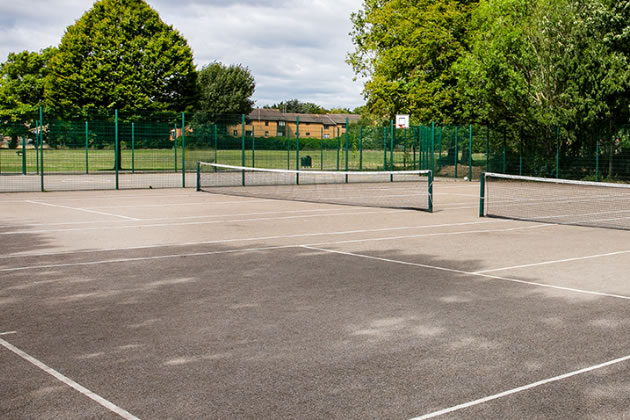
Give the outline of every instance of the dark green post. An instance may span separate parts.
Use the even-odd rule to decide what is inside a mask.
[[[439,137],[438,141],[439,145],[438,164],[438,169],[440,168],[442,151],[442,142],[443,132],[443,128],[444,127],[440,126],[439,131]]]
[[[559,173],[560,153],[560,142],[559,131],[559,127],[556,127],[556,179],[560,178],[559,177]]]
[[[38,175],[40,170],[39,165],[39,121],[35,121],[36,131],[35,151],[36,159],[36,172]]]
[[[479,217],[484,217],[485,193],[485,173],[481,173],[480,184],[480,194],[479,213]]]
[[[338,172],[340,165],[340,147],[341,149],[340,140],[340,131],[338,126],[337,128],[337,137],[336,135],[337,140],[337,144],[336,163],[336,169]]]
[[[430,168],[432,172],[433,174],[435,170],[434,160],[435,160],[434,156],[435,144],[435,124],[433,121],[431,124],[431,133],[430,154]]]
[[[118,123],[118,111],[116,108],[115,113],[115,189],[118,190],[119,188],[119,164],[120,166],[119,157],[119,148]]]
[[[245,186],[245,169],[244,171],[245,163],[245,116],[246,115],[242,114],[242,126],[241,141],[242,145],[241,156],[241,166],[243,167],[242,172],[242,186]]]
[[[184,189],[186,185],[185,180],[185,127],[185,112],[182,112],[182,165],[182,186]]]
[[[469,125],[469,159],[468,166],[469,164],[468,180],[472,182],[472,125]]]
[[[88,121],[85,121],[85,162],[86,174],[89,174],[89,164],[88,160],[89,154],[88,156],[89,150],[89,125]]]
[[[255,167],[255,134],[254,129],[255,131],[253,124],[252,125],[252,167]]]
[[[428,173],[428,210],[429,212],[433,212],[433,173],[432,171]]]
[[[383,163],[384,161],[383,171],[386,171],[387,169],[387,127],[383,127],[383,138],[384,142],[383,153]]]
[[[22,155],[21,153],[22,159],[22,174],[25,175],[26,175],[27,171],[26,166],[26,140],[25,136],[22,136]]]
[[[177,140],[177,125],[175,122],[174,127],[174,170],[176,173],[178,169],[178,165],[177,152],[178,147]]]
[[[285,130],[287,141],[287,170],[291,169],[290,168],[290,138],[288,125],[285,125]]]
[[[215,144],[214,151],[214,163],[219,163],[217,162],[218,156],[217,152],[218,148],[218,129],[216,124],[214,124],[214,146]],[[216,171],[216,166],[215,169]]]
[[[299,150],[299,116],[296,116],[296,170],[299,171],[300,167]],[[296,184],[299,185],[299,173],[298,171],[296,174]]]
[[[457,178],[458,166],[458,156],[459,152],[458,147],[458,126],[456,126],[455,129],[455,151],[454,156],[455,154],[454,163],[454,178]]]
[[[39,135],[40,149],[39,147],[40,153],[40,163],[41,167],[40,174],[40,180],[41,192],[44,192],[44,164],[43,141],[43,113],[41,105],[39,108]]]
[[[348,126],[349,120],[350,119],[346,118],[345,137],[345,171],[348,171],[349,159],[348,155],[349,153],[349,124]],[[346,176],[346,184],[347,182],[347,174]]]
[[[198,191],[199,192],[201,190],[200,185],[200,163],[201,162],[197,161],[196,174],[196,191]]]
[[[394,124],[393,120],[390,120],[390,171],[393,171],[393,159],[394,139],[395,132],[394,129]]]
[[[132,121],[131,126],[132,148],[132,173],[135,173],[135,125]]]
[[[407,135],[408,130],[407,128],[403,128],[403,169],[404,171],[407,167],[407,160],[406,162],[407,156],[407,140],[408,142]]]

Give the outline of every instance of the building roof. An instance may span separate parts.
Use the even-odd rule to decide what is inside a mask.
[[[267,109],[257,108],[248,114],[247,119],[250,121],[278,121],[295,122],[299,116],[300,123],[316,123],[326,125],[334,125],[345,124],[347,118],[351,122],[356,122],[360,119],[360,115],[352,114],[311,114],[289,113],[284,113],[274,109]]]

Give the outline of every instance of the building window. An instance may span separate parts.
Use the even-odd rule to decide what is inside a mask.
[[[310,136],[310,132],[306,132],[305,134],[306,136]]]
[[[265,126],[269,126],[269,121],[265,121]]]
[[[233,130],[233,136],[237,136],[238,134],[237,130]]]
[[[278,121],[278,126],[284,127],[285,125],[285,121]]]
[[[324,134],[324,139],[329,139],[329,134]]]
[[[267,131],[265,131],[265,135],[264,133],[265,137],[267,137],[269,136],[269,132]]]
[[[253,132],[250,130],[246,130],[246,136],[250,137],[250,135],[251,137]]]
[[[276,136],[278,137],[282,137],[284,136],[284,132],[282,131],[277,131],[277,132]]]

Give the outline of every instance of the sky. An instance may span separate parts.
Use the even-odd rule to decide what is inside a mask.
[[[361,9],[363,0],[148,0],[149,5],[160,14],[161,19],[181,32],[191,46],[198,69],[215,61],[227,64],[241,64],[249,69],[256,81],[255,106],[270,105],[291,99],[315,103],[326,108],[345,107],[352,109],[364,104],[361,81],[355,81],[352,69],[345,61],[347,53],[353,50],[350,15]],[[57,46],[66,29],[90,9],[94,0],[0,0],[0,62],[4,62],[10,52],[38,51],[49,46]]]

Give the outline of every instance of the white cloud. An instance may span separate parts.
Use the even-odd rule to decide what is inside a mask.
[[[328,107],[341,106],[353,108],[363,103],[360,82],[354,82],[352,70],[345,62],[346,54],[352,50],[350,14],[362,7],[362,0],[183,0],[176,2],[168,0],[149,0],[149,4],[158,12],[163,20],[180,31],[188,41],[193,50],[196,64],[199,68],[214,61],[230,64],[241,64],[249,68],[255,78],[257,86],[254,98],[259,106],[294,98]],[[4,59],[8,53],[27,49],[36,51],[51,45],[57,45],[66,28],[92,6],[92,1],[72,0],[61,0],[54,3],[44,0],[33,0],[0,5],[0,23],[8,29],[0,40],[0,59]]]

